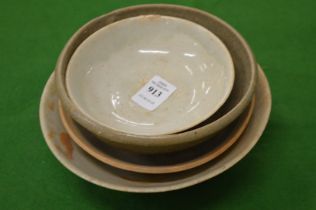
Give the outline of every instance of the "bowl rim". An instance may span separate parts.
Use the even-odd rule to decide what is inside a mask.
[[[55,69],[56,87],[61,101],[67,112],[69,112],[73,119],[87,129],[98,136],[114,144],[146,147],[151,146],[167,146],[178,145],[191,142],[208,136],[211,130],[220,130],[226,126],[240,115],[249,103],[254,92],[257,75],[257,65],[253,54],[250,48],[242,36],[231,26],[219,18],[207,12],[197,9],[189,7],[170,4],[147,4],[143,5],[140,5],[121,8],[95,18],[89,21],[76,31],[68,41],[59,56]],[[65,73],[69,60],[73,53],[80,44],[81,43],[80,39],[84,39],[97,30],[110,23],[124,18],[123,14],[133,12],[134,16],[147,14],[153,14],[152,10],[158,11],[157,10],[162,9],[166,11],[181,11],[183,14],[187,12],[198,14],[208,19],[212,19],[222,25],[234,35],[241,43],[250,61],[250,68],[252,71],[249,87],[237,105],[231,109],[221,117],[210,123],[201,127],[179,133],[162,135],[139,135],[122,132],[101,125],[89,118],[76,107],[67,94],[65,83]],[[90,26],[96,26],[99,28],[92,27]]]

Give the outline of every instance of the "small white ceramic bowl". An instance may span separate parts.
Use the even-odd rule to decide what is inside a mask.
[[[115,22],[95,32],[80,44],[70,59],[66,73],[66,86],[70,98],[85,115],[102,125],[121,132],[139,135],[158,135],[176,133],[192,127],[207,119],[221,107],[228,97],[234,84],[234,69],[232,59],[228,50],[218,37],[208,30],[201,26],[188,20],[175,17],[155,15],[142,15]]]

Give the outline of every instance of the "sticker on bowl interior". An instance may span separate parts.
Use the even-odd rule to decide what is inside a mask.
[[[165,80],[159,76],[156,75],[143,87],[132,97],[132,100],[139,105],[144,108],[150,111],[152,111],[158,107],[161,104],[168,99],[168,98],[176,89],[176,87]]]

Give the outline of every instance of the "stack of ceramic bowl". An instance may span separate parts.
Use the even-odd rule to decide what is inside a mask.
[[[41,108],[41,124],[43,132],[49,146],[58,159],[73,172],[85,179],[96,184],[113,189],[136,192],[155,192],[173,190],[189,186],[206,180],[224,171],[246,155],[258,140],[263,131],[268,120],[271,104],[271,98],[268,84],[263,72],[258,66],[249,47],[243,38],[229,25],[213,15],[195,9],[172,5],[143,5],[118,10],[92,20],[77,31],[68,42],[60,55],[54,74],[47,83],[42,97]]]

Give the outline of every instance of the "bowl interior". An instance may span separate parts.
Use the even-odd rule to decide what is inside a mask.
[[[140,135],[157,135],[174,133],[187,129],[200,123],[214,114],[227,99],[232,89],[234,82],[234,69],[231,55],[219,38],[203,27],[190,21],[175,17],[155,15],[142,15],[117,21],[98,30],[92,34],[80,44],[70,59],[66,74],[66,84],[69,96],[76,106],[90,118],[107,127],[128,133]]]

